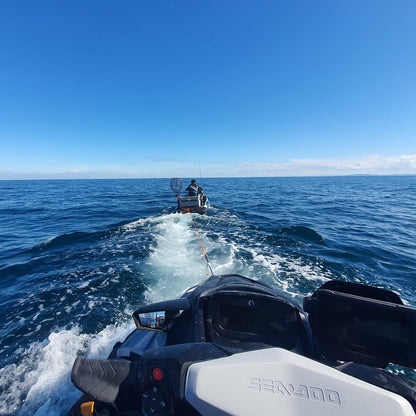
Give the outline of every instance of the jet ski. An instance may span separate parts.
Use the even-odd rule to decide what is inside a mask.
[[[200,284],[187,290],[181,297],[140,307],[133,314],[136,329],[123,341],[115,345],[108,359],[76,358],[70,379],[83,394],[70,410],[67,416],[90,415],[159,415],[241,415],[328,416],[341,415],[414,416],[416,407],[416,383],[385,369],[391,363],[410,368],[416,368],[416,309],[405,305],[397,294],[388,290],[344,281],[329,281],[304,300],[302,306],[262,283],[242,276],[234,275],[213,275]]]
[[[172,178],[170,182],[170,186],[172,190],[175,194],[177,199],[177,207],[175,212],[184,213],[188,212],[195,213],[204,214],[207,212],[208,204],[208,198],[205,194],[202,187],[197,186],[197,195],[189,195],[181,196],[180,193],[182,189],[183,183],[180,178]]]

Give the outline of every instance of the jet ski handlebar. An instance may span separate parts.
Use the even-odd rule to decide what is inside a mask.
[[[116,410],[116,414],[122,414],[123,408],[123,397],[129,396],[130,409],[132,405],[132,397],[136,397],[134,407],[140,411],[136,414],[166,416],[174,414],[175,408],[178,404],[186,402],[186,382],[187,370],[190,365],[203,359],[210,360],[228,356],[228,352],[216,345],[209,343],[188,343],[148,350],[136,361],[113,359],[106,360],[77,357],[72,370],[71,379],[75,386],[90,398],[95,401],[111,405]]]

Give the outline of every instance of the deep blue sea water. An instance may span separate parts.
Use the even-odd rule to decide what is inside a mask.
[[[173,213],[177,201],[169,187],[169,179],[128,180],[0,181],[0,415],[63,415],[80,394],[70,383],[70,371],[77,353],[95,357],[106,357],[115,341],[125,337],[133,327],[131,312],[144,303],[175,297],[207,276],[206,263],[189,215]],[[330,278],[364,283],[395,290],[407,304],[416,307],[416,176],[394,176],[386,177],[359,176],[349,177],[203,179],[199,181],[210,200],[211,206],[206,216],[194,215],[194,219],[215,274],[238,273],[264,282],[300,301]]]

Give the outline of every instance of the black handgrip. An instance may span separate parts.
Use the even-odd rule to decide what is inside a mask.
[[[71,380],[77,388],[89,396],[98,401],[106,403],[115,403],[117,398],[122,391],[126,389],[137,391],[137,384],[136,377],[137,367],[136,363],[125,360],[115,360],[89,359],[81,357],[77,357],[73,366],[71,376]]]

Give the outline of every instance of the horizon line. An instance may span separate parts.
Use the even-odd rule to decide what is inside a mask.
[[[272,175],[266,176],[262,175],[256,176],[205,176],[198,179],[234,179],[269,178],[313,178],[336,177],[388,177],[397,176],[395,177],[404,176],[416,176],[416,173],[372,173],[370,174],[333,174],[311,175]],[[171,176],[156,176],[154,177],[106,177],[98,178],[80,177],[66,178],[52,177],[48,178],[44,177],[34,178],[0,178],[0,181],[60,181],[105,180],[143,180],[166,179],[171,179]],[[193,178],[192,176],[182,176],[182,178],[188,179]],[[172,176],[179,178],[178,176]]]

